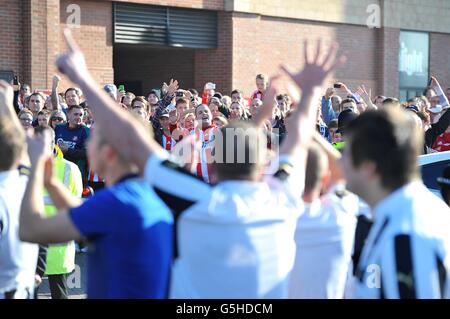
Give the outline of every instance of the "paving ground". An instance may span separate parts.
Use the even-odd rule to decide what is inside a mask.
[[[68,279],[69,291],[69,299],[86,299],[86,261],[87,257],[86,253],[77,253],[76,256],[75,262],[77,266],[74,273],[70,275]],[[48,280],[45,276],[39,289],[38,296],[39,299],[51,299],[50,291],[49,286]]]

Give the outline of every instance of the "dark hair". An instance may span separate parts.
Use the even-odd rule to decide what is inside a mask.
[[[81,94],[80,93],[78,89],[76,88],[71,87],[67,89],[64,93],[64,96],[65,98],[68,92],[74,90],[77,95],[79,98]]]
[[[192,88],[188,89],[189,93],[190,91],[192,95],[197,96],[199,95],[198,91],[196,89]]]
[[[37,126],[34,130],[35,133],[38,134],[42,133],[46,131],[48,131],[53,141],[55,140],[55,131],[49,126]]]
[[[2,151],[2,156],[0,156],[0,171],[6,171],[12,169],[14,164],[16,164],[20,157],[25,146],[26,142],[24,132],[16,127],[13,122],[5,118],[0,117],[0,148]]]
[[[266,81],[264,82],[268,82],[268,76],[264,74],[258,74],[256,77],[256,79],[260,79]]]
[[[334,119],[330,121],[328,125],[328,127],[329,129],[334,128],[338,128],[338,119]]]
[[[392,191],[397,189],[419,176],[419,170],[417,164],[417,156],[420,155],[423,147],[423,132],[420,132],[411,114],[399,108],[391,108],[377,111],[367,111],[354,120],[349,123],[346,132],[350,136],[351,144],[350,152],[354,166],[358,167],[363,163],[367,161],[373,162],[376,166],[376,170],[381,178],[381,182],[383,187]]]
[[[431,87],[426,87],[423,92],[423,95],[426,96],[426,93],[430,90],[431,90],[436,93],[434,89]]]
[[[286,102],[286,99],[284,94],[280,94],[276,96],[276,99],[277,101],[282,100]]]
[[[387,97],[383,102],[383,106],[394,107],[400,107],[400,103],[398,99],[396,98],[391,97]]]
[[[131,108],[133,108],[134,104],[134,103],[138,101],[139,102],[144,103],[144,106],[147,112],[149,111],[149,104],[145,97],[143,96],[137,96],[132,100],[131,104]]]
[[[346,98],[341,101],[341,106],[342,106],[347,103],[352,103],[356,105],[356,103],[354,99],[350,98]]]
[[[232,91],[230,95],[231,96],[234,94],[239,94],[243,95],[243,92],[241,90],[237,89],[236,89]]]
[[[267,138],[263,133],[263,131],[258,129],[249,122],[241,121],[236,121],[224,127],[218,132],[215,140],[214,151],[215,157],[212,166],[216,174],[220,180],[245,180],[252,179],[259,170],[260,167],[265,164],[267,147]],[[232,153],[232,158],[229,157]]]
[[[78,108],[76,109],[80,109],[84,111],[84,108],[80,105],[71,105],[73,106],[69,106],[68,111],[69,114],[73,109]]]
[[[188,105],[189,107],[189,103],[188,99],[187,99],[183,97],[184,98],[181,98],[176,101],[175,106],[178,106],[179,104],[183,104],[183,103]]]
[[[38,116],[41,115],[50,116],[51,112],[49,110],[43,109],[45,110],[42,110],[38,112]]]
[[[38,96],[43,99],[44,103],[46,99],[45,98],[43,94],[44,93],[39,92],[35,92],[31,94],[30,95],[28,98],[29,99],[31,99],[32,96]]]

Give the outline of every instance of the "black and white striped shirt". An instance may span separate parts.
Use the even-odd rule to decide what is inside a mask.
[[[358,281],[355,298],[448,298],[450,290],[448,276],[450,269],[450,209],[438,198],[434,195],[420,182],[413,182],[397,190],[386,198],[375,207],[374,214],[375,221],[363,250],[357,272]]]

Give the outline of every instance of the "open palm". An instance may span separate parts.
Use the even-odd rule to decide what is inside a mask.
[[[337,58],[336,55],[338,48],[337,43],[333,43],[327,53],[324,55],[321,45],[321,40],[318,41],[315,53],[314,58],[310,59],[308,52],[308,41],[305,40],[304,45],[304,67],[299,73],[291,73],[286,67],[282,66],[283,69],[302,90],[310,89],[317,87],[322,86],[325,80],[332,71],[346,62],[346,57],[344,56]]]

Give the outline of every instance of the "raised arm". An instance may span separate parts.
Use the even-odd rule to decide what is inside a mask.
[[[14,94],[12,86],[6,82],[0,79],[0,117],[10,120],[19,131],[24,132],[22,127],[15,111],[13,105]]]
[[[51,138],[49,134],[45,134],[33,137],[27,137],[28,141],[28,151],[31,163],[29,179],[21,206],[19,234],[21,240],[43,244],[52,243],[60,243],[72,240],[80,240],[82,236],[74,226],[66,209],[58,211],[58,214],[50,218],[43,217],[44,207],[44,196],[43,194],[45,174],[44,173],[46,165],[53,165],[50,159],[52,157],[51,150]],[[74,201],[66,205],[73,207],[80,203]],[[61,187],[60,192],[69,192],[65,187]],[[61,207],[60,203],[56,204]]]
[[[343,56],[336,60],[336,53],[339,46],[334,42],[324,58],[321,46],[321,41],[319,40],[313,60],[308,55],[308,48],[306,40],[304,46],[304,68],[298,73],[292,73],[284,69],[302,91],[302,96],[298,106],[287,123],[287,130],[288,134],[280,149],[280,154],[298,157],[302,159],[305,166],[306,160],[307,150],[315,130],[318,102],[321,87],[331,72],[337,67],[345,63],[345,57]]]
[[[431,76],[431,85],[432,87],[435,91],[439,98],[440,102],[440,103],[443,107],[450,106],[449,102],[442,88],[437,79],[433,76]]]
[[[60,72],[68,76],[70,80],[80,86],[90,106],[96,121],[96,129],[100,129],[110,144],[118,150],[123,158],[138,165],[141,172],[143,172],[148,158],[153,153],[163,149],[152,139],[148,139],[148,130],[142,125],[127,111],[117,106],[116,102],[110,98],[107,94],[98,88],[98,85],[93,78],[87,68],[85,59],[77,44],[72,37],[70,30],[66,29],[63,34],[69,50],[66,54],[59,57],[56,64]]]
[[[57,90],[58,90],[59,83],[61,80],[61,79],[58,75],[54,75],[52,79],[52,89],[51,98],[52,106],[53,110],[60,110],[61,108],[59,102],[58,94]]]
[[[265,121],[271,119],[273,110],[276,104],[275,97],[277,93],[277,87],[279,79],[279,74],[271,78],[267,89],[264,95],[263,104],[255,116],[251,117],[256,127],[262,127]]]
[[[317,132],[315,132],[313,138],[314,142],[316,142],[323,150],[326,154],[328,159],[331,175],[331,184],[336,184],[345,180],[342,168],[340,162],[341,157],[341,153],[338,151],[326,140]]]
[[[364,85],[363,85],[358,88],[359,93],[360,92],[361,92],[360,96],[366,104],[367,105],[367,109],[377,110],[378,109],[376,105],[374,103],[373,105],[371,94],[372,90],[370,88],[368,93]]]

